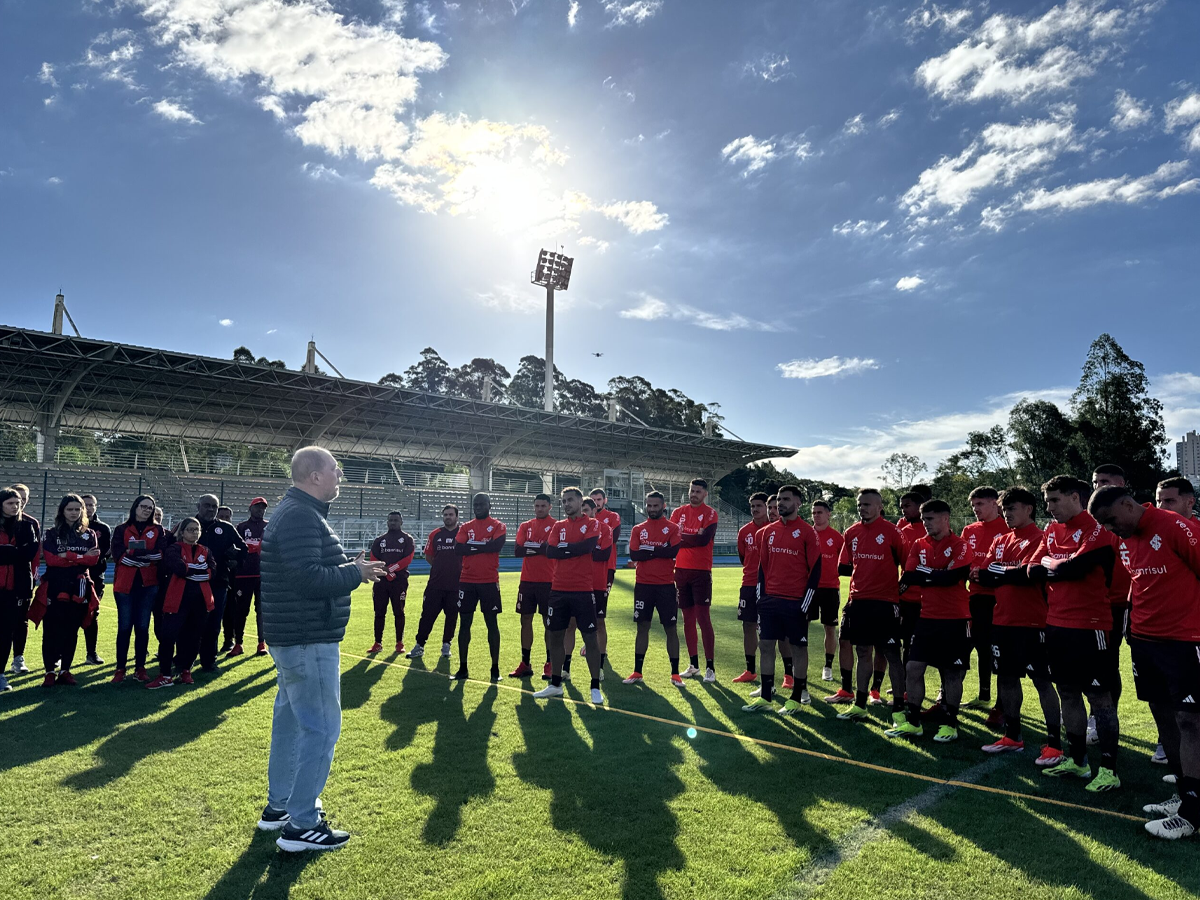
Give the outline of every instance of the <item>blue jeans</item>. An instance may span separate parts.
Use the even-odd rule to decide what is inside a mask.
[[[118,622],[116,642],[116,669],[126,669],[130,637],[134,633],[135,649],[135,666],[140,669],[145,667],[148,652],[149,628],[152,612],[157,596],[158,586],[137,585],[129,594],[114,593],[118,612]]]
[[[269,648],[277,669],[277,694],[274,706],[268,774],[268,807],[287,810],[292,825],[301,828],[312,828],[319,824],[317,801],[327,781],[341,726],[339,645],[335,643],[310,644]]]
[[[210,669],[217,664],[218,648],[227,596],[228,587],[212,585],[211,589],[214,601],[214,607],[208,614],[204,625],[199,652],[199,660],[202,667]]]

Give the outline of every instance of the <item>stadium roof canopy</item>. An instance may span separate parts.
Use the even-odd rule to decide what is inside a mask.
[[[366,382],[0,325],[0,421],[37,427],[45,433],[65,428],[186,440],[291,448],[316,442],[339,454],[468,466],[475,470],[486,466],[572,474],[605,468],[641,470],[650,478],[678,480],[699,475],[716,478],[741,465],[765,458],[791,456],[792,449],[610,421],[575,417],[509,405],[418,392]]]

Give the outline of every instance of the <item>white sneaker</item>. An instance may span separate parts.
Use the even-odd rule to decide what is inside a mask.
[[[801,691],[800,704],[811,704],[811,698],[809,693],[807,689]]]
[[[441,656],[444,658],[450,658],[451,654],[451,645],[448,643],[443,643],[441,651]]]
[[[410,659],[414,659],[423,657],[425,652],[422,644],[415,644],[410,651],[406,654],[406,658]]]
[[[11,665],[11,672],[15,675],[28,674],[29,670],[26,665],[24,655],[18,655],[13,657]]]
[[[1087,723],[1086,744],[1089,746],[1095,745],[1099,743],[1099,738],[1095,717],[1089,717]]]
[[[824,682],[832,682],[834,679],[833,669],[827,666],[822,668],[822,673],[821,677]]]
[[[1147,804],[1143,807],[1143,811],[1150,815],[1162,818],[1168,818],[1176,815],[1181,807],[1181,799],[1177,792],[1171,796],[1168,800],[1158,803]]]
[[[1162,744],[1158,744],[1154,753],[1150,759],[1151,762],[1155,764],[1166,765],[1168,761]]]
[[[698,677],[702,672],[695,666],[689,665],[684,671],[680,673],[681,677],[686,678]]]
[[[704,682],[709,683],[716,683],[717,680],[715,670],[709,667],[705,672],[703,679]]]
[[[1168,840],[1175,840],[1191,836],[1196,833],[1196,828],[1188,820],[1176,815],[1170,817],[1152,821],[1146,823],[1145,828],[1151,835]]]
[[[604,698],[600,688],[593,688],[590,692],[590,698],[593,705],[604,705]]]
[[[1175,785],[1177,782],[1177,777],[1173,773],[1166,775],[1162,777],[1163,782],[1168,784]]]
[[[561,673],[562,680],[565,682],[571,682],[571,671],[564,669]]]
[[[756,698],[761,696],[761,687],[753,690],[749,695],[750,698]]]
[[[549,683],[547,686],[533,694],[533,698],[542,699],[558,697],[563,696],[564,692],[563,688]]]

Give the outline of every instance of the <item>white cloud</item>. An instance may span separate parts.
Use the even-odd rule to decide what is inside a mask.
[[[990,98],[1017,100],[1034,95],[1064,91],[1080,79],[1092,74],[1104,60],[1121,49],[1120,37],[1159,5],[1158,0],[1131,0],[1123,6],[1111,8],[1099,0],[1068,0],[1039,16],[993,14],[958,45],[940,55],[923,61],[915,72],[917,80],[930,94],[952,101],[977,101]],[[930,24],[939,17],[930,10]]]
[[[59,86],[54,74],[54,66],[48,62],[43,62],[40,68],[38,78],[39,82],[43,83],[55,88]]]
[[[272,95],[265,95],[256,99],[257,104],[265,111],[269,112],[279,120],[285,120],[287,117],[287,113],[279,97]]]
[[[338,181],[342,179],[342,175],[335,168],[329,167],[321,163],[312,163],[306,162],[301,165],[301,170],[313,180]]]
[[[784,378],[809,380],[819,378],[841,376],[859,373],[880,368],[875,359],[853,357],[847,358],[833,356],[822,359],[796,359],[776,366]]]
[[[401,25],[404,20],[406,12],[406,0],[379,0],[384,12],[384,20],[395,25]]]
[[[1150,110],[1141,104],[1125,90],[1118,90],[1114,100],[1115,113],[1109,123],[1119,131],[1125,131],[1142,127],[1149,123],[1152,117]]]
[[[538,288],[528,285],[520,287],[512,283],[496,285],[491,291],[476,294],[476,298],[486,307],[505,313],[520,314],[529,314],[545,310],[545,294]],[[561,304],[567,298],[558,298],[555,303]]]
[[[898,121],[901,116],[901,111],[898,109],[893,109],[879,117],[876,123],[879,128],[886,128]]]
[[[1119,203],[1134,204],[1153,199],[1163,199],[1173,196],[1197,191],[1200,187],[1200,179],[1180,179],[1188,167],[1188,161],[1176,161],[1162,164],[1152,173],[1138,177],[1123,176],[1066,185],[1052,189],[1037,188],[1021,196],[1018,201],[1021,208],[1027,210],[1074,210],[1104,203]]]
[[[267,330],[266,335],[271,335],[277,333],[278,329],[276,328],[272,328],[272,329]]]
[[[173,100],[163,99],[153,104],[152,108],[156,114],[168,121],[185,123],[191,125],[204,124],[185,108]]]
[[[775,143],[771,139],[759,141],[752,135],[747,135],[730,142],[722,149],[721,154],[724,159],[731,164],[743,166],[742,176],[747,177],[752,173],[762,169],[777,156]]]
[[[99,35],[92,41],[85,53],[83,61],[84,66],[98,73],[101,79],[121,84],[130,89],[140,89],[135,77],[135,61],[141,54],[142,49],[131,31],[124,29],[116,29],[110,32]]]
[[[610,90],[614,91],[617,96],[624,100],[631,103],[636,102],[636,92],[619,86],[614,76],[608,76],[603,80],[602,85]]]
[[[219,319],[219,324],[223,327],[229,327],[233,326],[234,322],[232,319],[227,318]]]
[[[611,17],[607,27],[618,27],[631,24],[639,25],[655,15],[661,10],[664,0],[632,0],[632,2],[622,2],[622,0],[604,0],[604,9]]]
[[[878,118],[873,122],[868,122],[864,114],[860,113],[852,117],[845,122],[841,131],[841,137],[855,137],[860,136],[874,129],[886,129],[899,120],[902,112],[898,109],[892,109]]]
[[[927,0],[923,0],[922,6],[911,14],[906,23],[911,28],[927,28],[938,26],[946,30],[959,30],[972,15],[972,11],[966,8],[954,9],[947,9]]]
[[[569,28],[574,28],[577,22],[580,5],[578,0],[570,0],[567,17],[568,25]]]
[[[766,323],[749,318],[737,313],[718,314],[700,310],[687,304],[677,303],[670,303],[646,293],[638,293],[641,301],[637,306],[619,311],[619,316],[623,318],[645,321],[668,319],[685,322],[710,330],[722,331],[743,330],[770,331],[779,329]]]
[[[1168,132],[1172,132],[1182,126],[1193,125],[1185,139],[1185,145],[1189,151],[1200,152],[1200,123],[1200,105],[1200,92],[1196,92],[1176,99],[1165,105],[1165,127]]]
[[[833,233],[844,236],[868,236],[877,234],[888,225],[888,220],[875,221],[861,220],[856,221],[848,220],[832,227]]]
[[[1200,375],[1178,372],[1154,376],[1151,380],[1151,394],[1157,397],[1163,404],[1163,416],[1170,454],[1170,459],[1174,459],[1173,442],[1189,430],[1195,430],[1200,419]]]
[[[846,121],[841,132],[848,136],[856,136],[865,133],[867,129],[863,114],[860,113]]]
[[[917,275],[903,276],[895,283],[895,289],[904,292],[908,292],[914,290],[924,284],[925,280]]]
[[[602,255],[606,253],[610,246],[610,241],[600,239],[590,236],[583,236],[576,242],[581,246],[592,246],[596,248],[596,252]]]
[[[782,80],[793,76],[789,69],[790,61],[788,56],[770,53],[766,53],[758,60],[746,63],[743,68],[743,72],[748,76],[771,83],[776,83]]]
[[[47,185],[57,186],[63,184],[63,179],[57,176],[52,176],[47,179]]]
[[[597,212],[624,225],[631,233],[636,235],[651,231],[661,230],[668,222],[669,216],[665,213],[660,213],[655,205],[648,201],[615,201],[607,204],[591,207]]]

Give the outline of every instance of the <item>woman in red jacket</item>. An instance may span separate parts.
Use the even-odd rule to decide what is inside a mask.
[[[148,684],[149,689],[163,688],[175,683],[193,685],[191,668],[198,654],[206,618],[215,605],[210,585],[213,565],[209,550],[198,543],[202,527],[197,519],[189,517],[182,520],[176,530],[177,541],[164,549],[160,572],[168,577],[156,628],[159,643],[160,676]],[[172,665],[179,674],[172,679]]]
[[[0,489],[0,693],[12,690],[4,675],[18,622],[23,622],[25,614],[24,604],[32,597],[33,582],[31,565],[39,546],[39,538],[32,519],[22,515],[22,501],[18,492],[11,488]]]
[[[77,494],[67,494],[60,502],[53,527],[44,532],[42,543],[42,555],[47,568],[34,605],[42,608],[36,613],[31,609],[30,619],[44,621],[42,652],[45,672],[43,687],[51,687],[55,684],[73,686],[77,683],[70,671],[80,630],[98,606],[89,571],[100,559],[97,534],[90,529],[82,499]],[[56,678],[55,665],[60,662],[61,668]]]
[[[125,680],[130,637],[134,635],[135,651],[135,679],[146,684],[152,680],[145,669],[149,638],[149,626],[157,595],[159,581],[158,570],[167,543],[163,529],[153,521],[157,503],[151,495],[140,495],[132,503],[127,521],[117,526],[112,533],[111,552],[115,567],[113,589],[118,611],[118,622],[116,642],[116,668],[111,683],[121,683]]]

